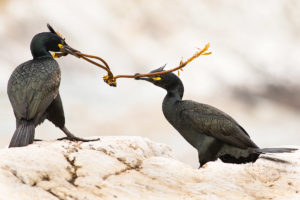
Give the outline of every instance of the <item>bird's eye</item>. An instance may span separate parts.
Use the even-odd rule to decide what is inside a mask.
[[[153,77],[151,78],[155,81],[157,81],[161,80],[161,77]]]

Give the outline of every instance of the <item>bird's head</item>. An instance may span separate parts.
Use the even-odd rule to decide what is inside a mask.
[[[33,57],[47,56],[50,54],[49,51],[56,52],[61,52],[64,56],[68,54],[71,54],[78,57],[75,52],[79,52],[68,45],[63,37],[57,32],[48,24],[47,25],[47,26],[50,32],[44,32],[36,34],[33,38],[31,42],[31,51],[33,55]]]
[[[174,88],[178,87],[178,85],[182,85],[182,83],[178,76],[177,76],[173,73],[170,72],[165,74],[157,75],[150,77],[145,77],[135,78],[138,80],[144,80],[152,83],[157,86],[167,90],[170,90]],[[166,66],[163,66],[159,68],[151,71],[150,73],[160,72],[164,71],[164,67]]]

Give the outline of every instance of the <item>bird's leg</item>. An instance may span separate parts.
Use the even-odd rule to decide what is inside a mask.
[[[35,143],[37,141],[44,141],[41,139],[34,139]]]
[[[80,141],[85,142],[96,141],[100,140],[100,138],[94,139],[88,139],[80,138],[75,136],[65,127],[61,128],[61,129],[67,136],[68,137],[58,138],[58,140],[63,140],[65,139],[73,141]]]

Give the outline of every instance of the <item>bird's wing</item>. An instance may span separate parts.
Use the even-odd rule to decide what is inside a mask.
[[[226,143],[243,149],[251,147],[257,147],[257,145],[251,140],[249,136],[243,128],[233,119],[225,113],[211,106],[205,104],[201,104],[193,101],[182,101],[182,105],[183,109],[180,113],[182,119],[184,119],[187,125],[200,133],[213,137],[222,141]]]
[[[14,109],[14,113],[18,119],[23,119],[32,120],[41,117],[44,113],[50,104],[57,95],[60,82],[60,70],[58,66],[52,69],[46,69],[41,73],[38,71],[33,70],[31,74],[23,74],[21,69],[15,71],[11,77],[8,84],[8,92],[9,98]]]

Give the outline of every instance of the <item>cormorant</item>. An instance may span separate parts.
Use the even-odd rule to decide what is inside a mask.
[[[297,149],[285,148],[270,148],[260,149],[250,138],[248,134],[232,117],[218,109],[206,104],[204,104],[189,100],[182,100],[184,91],[184,87],[179,77],[172,73],[168,73],[152,77],[135,78],[138,80],[145,80],[168,91],[163,101],[162,108],[164,116],[168,121],[192,146],[198,150],[198,155],[200,166],[201,167],[206,163],[210,161],[214,161],[219,158],[226,163],[235,163],[239,164],[243,163],[254,162],[258,159],[259,155],[265,153],[276,153],[291,152]],[[162,67],[150,72],[151,73],[163,71],[163,67]]]
[[[31,41],[30,47],[33,59],[19,65],[13,72],[8,82],[7,92],[13,109],[16,120],[16,129],[9,145],[9,147],[21,147],[33,143],[35,132],[35,127],[40,124],[46,119],[50,120],[53,124],[62,130],[66,135],[68,140],[89,141],[93,141],[74,136],[65,126],[65,118],[61,98],[59,92],[59,88],[61,77],[61,72],[58,63],[53,58],[49,51],[58,52],[63,48],[65,55],[70,54],[74,54],[75,50],[68,46],[64,39],[56,33],[52,27],[48,24],[49,32],[44,32],[36,34]]]

